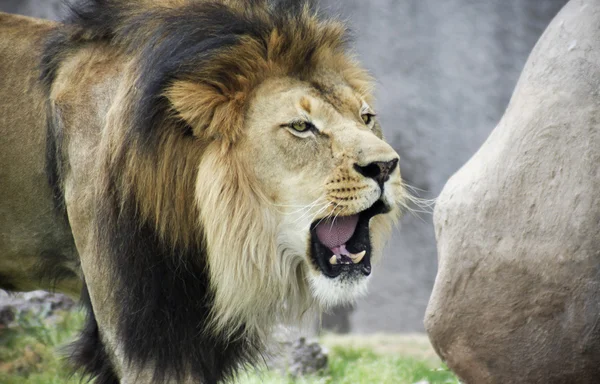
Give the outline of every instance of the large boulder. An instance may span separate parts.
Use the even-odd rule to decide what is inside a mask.
[[[479,151],[449,180],[439,197],[434,215],[439,258],[439,268],[424,324],[436,351],[466,384],[501,383],[600,383],[600,0],[571,0],[556,17],[541,38],[531,54],[503,118]]]

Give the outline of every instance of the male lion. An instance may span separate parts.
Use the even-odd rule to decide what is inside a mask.
[[[393,221],[397,219],[405,196],[396,152],[384,141],[371,104],[371,80],[347,51],[344,25],[320,17],[306,1],[191,1],[183,0],[139,1],[95,0],[78,2],[65,25],[15,16],[0,14],[0,254],[0,287],[13,290],[52,289],[76,295],[81,290],[90,316],[73,353],[75,362],[100,383],[198,382],[215,383],[230,377],[241,366],[259,356],[274,323],[299,321],[311,308],[349,302],[361,294]]]

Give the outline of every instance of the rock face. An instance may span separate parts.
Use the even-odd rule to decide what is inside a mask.
[[[533,50],[504,116],[480,150],[448,182],[439,197],[434,216],[439,258],[439,270],[426,314],[425,324],[436,351],[466,384],[505,383],[598,383],[600,379],[600,28],[600,2],[593,0],[572,0],[556,17]]]
[[[62,13],[63,8],[60,0],[0,0],[0,11],[11,13],[17,13],[35,17],[54,19],[58,19]]]

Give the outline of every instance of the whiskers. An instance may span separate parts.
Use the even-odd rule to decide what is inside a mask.
[[[317,227],[322,221],[330,219],[333,216],[337,209],[340,205],[339,201],[338,203],[336,203],[334,207],[331,209],[329,214],[321,218],[316,224]],[[331,225],[332,229],[335,222],[335,220],[339,214],[339,212],[338,212],[333,219]],[[313,216],[313,218],[310,222],[311,224],[314,220],[321,212],[318,212],[317,215]],[[309,226],[304,229],[308,230],[310,226],[310,223]],[[332,206],[331,202],[328,206],[328,207]]]
[[[316,217],[328,209],[332,204],[326,199],[326,195],[324,194],[308,204],[303,205],[283,204],[275,204],[266,200],[268,204],[276,208],[277,212],[286,216],[297,216],[292,223],[296,224],[305,220],[306,218],[311,217],[310,223],[312,223]],[[298,208],[290,211],[281,208]]]
[[[432,215],[436,200],[434,199],[427,199],[419,197],[419,194],[429,192],[407,184],[405,181],[401,181],[393,184],[404,190],[403,197],[399,203],[400,207],[403,211],[408,212],[415,217],[423,221],[421,214]]]
[[[331,224],[330,230],[332,229],[335,223],[335,221],[341,212],[342,211],[338,211],[338,213],[334,216],[332,221]],[[331,213],[327,218],[331,217],[333,214],[337,209],[340,205],[339,201],[333,209],[332,209]]]
[[[307,226],[303,228],[303,231],[307,231],[309,230],[311,225],[318,216],[320,215],[332,206],[332,204],[330,201],[326,201],[322,208],[313,214],[311,218],[308,222]],[[331,212],[329,215],[323,218],[321,218],[317,224],[318,225],[322,220],[331,215]]]

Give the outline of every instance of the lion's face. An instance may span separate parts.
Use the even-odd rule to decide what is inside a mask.
[[[276,222],[275,240],[279,258],[297,258],[304,269],[313,295],[324,305],[333,305],[354,300],[364,289],[371,272],[371,262],[379,256],[392,223],[398,216],[404,193],[398,164],[399,156],[383,139],[372,106],[344,82],[329,78],[321,78],[318,83],[311,84],[288,78],[268,80],[258,88],[249,106],[246,123],[247,135],[240,146],[246,163],[268,201],[267,206]]]

